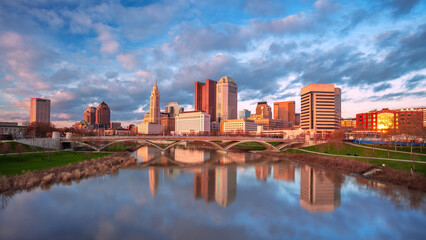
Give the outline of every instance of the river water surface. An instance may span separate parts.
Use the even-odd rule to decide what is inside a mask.
[[[208,150],[186,149],[176,148],[162,154],[157,148],[143,147],[133,154],[138,160],[138,165],[132,169],[122,169],[117,174],[94,178],[67,185],[55,185],[46,190],[38,188],[29,192],[22,192],[8,198],[2,197],[2,208],[0,212],[0,239],[426,239],[426,201],[423,193],[410,191],[404,188],[386,185],[316,167],[254,154],[232,152],[224,154]]]

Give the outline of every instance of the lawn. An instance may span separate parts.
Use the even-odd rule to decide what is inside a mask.
[[[116,143],[109,146],[102,151],[108,151],[117,152],[122,151],[130,147],[136,146],[138,144],[133,142],[131,143]]]
[[[22,154],[21,159],[18,154],[11,155],[7,155],[5,160],[3,159],[3,155],[1,155],[0,160],[0,175],[16,175],[20,174],[24,171],[32,171],[72,164],[87,160],[94,158],[99,158],[112,154],[110,153],[84,152],[79,152],[62,151],[58,152],[50,152],[50,162],[48,159],[48,153],[40,153]]]
[[[245,142],[243,143],[238,144],[235,146],[241,147],[246,149],[255,150],[265,150],[266,148],[262,145],[258,143],[254,142]]]
[[[36,147],[32,147],[28,145],[24,144],[21,145],[24,146],[25,150],[25,152],[35,152],[42,151],[42,148]],[[10,144],[10,148],[8,152],[9,153],[16,153],[16,146],[20,143],[16,142],[7,142]],[[6,143],[0,143],[0,148],[1,150],[2,145]]]
[[[388,151],[375,150],[374,153],[372,149],[371,149],[345,144],[344,143],[339,155],[345,155],[349,154],[354,157],[354,154],[358,154],[358,156],[368,156],[374,158],[374,157],[381,158],[402,159],[407,160],[411,160],[411,154],[407,153],[396,153],[389,150],[389,158],[388,155]],[[302,149],[319,152],[333,154],[338,154],[338,152],[333,145],[327,146],[327,144],[322,144],[315,146],[305,147]],[[419,161],[426,161],[426,156],[413,155],[414,160]]]
[[[368,144],[361,144],[361,145],[370,147],[374,146],[374,148],[378,148],[385,149],[395,150],[395,146],[394,145],[390,147],[388,145],[384,145]],[[420,146],[413,146],[413,152],[418,153],[422,153],[426,154],[426,147],[423,147],[422,152]],[[400,151],[411,152],[411,147],[403,146],[397,146],[397,151]]]

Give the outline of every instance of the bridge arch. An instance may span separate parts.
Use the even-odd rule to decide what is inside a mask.
[[[224,147],[224,151],[225,149],[226,151],[235,146],[242,143],[251,142],[259,143],[260,144],[269,150],[273,150],[277,151],[278,149],[273,145],[265,141],[253,140],[245,140],[241,141],[236,141]]]

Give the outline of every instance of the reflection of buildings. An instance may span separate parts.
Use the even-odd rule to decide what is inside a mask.
[[[151,194],[155,197],[157,191],[159,179],[159,170],[160,169],[151,167],[150,169],[149,167],[149,181]]]
[[[236,167],[217,167],[215,171],[216,178],[215,197],[216,201],[219,205],[223,207],[227,207],[229,205],[235,200],[236,196],[237,183],[236,174]]]
[[[175,148],[170,150],[175,153],[174,154],[174,160],[178,162],[187,163],[201,163],[206,161],[210,159],[211,155],[210,151],[197,150],[187,149]]]
[[[201,172],[195,172],[194,170],[194,199],[197,199],[203,197],[206,203],[210,202],[214,200],[215,192],[215,169],[202,169]]]
[[[294,182],[294,166],[292,165],[288,162],[280,162],[282,163],[274,164],[273,169],[273,176],[274,180],[285,181],[290,182]]]
[[[143,146],[136,151],[137,161],[138,163],[145,162],[149,161],[158,156],[161,155],[161,150],[158,149],[153,147]]]
[[[336,185],[327,177],[323,171],[317,170],[309,166],[305,166],[301,167],[300,200],[300,205],[304,208],[310,212],[330,212],[334,211],[334,208],[340,206],[340,186]]]
[[[271,172],[271,166],[269,165],[260,165],[255,167],[256,176],[257,180],[262,181],[266,181],[269,176]]]

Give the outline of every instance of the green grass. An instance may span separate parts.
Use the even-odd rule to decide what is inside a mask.
[[[265,150],[266,148],[260,144],[255,142],[246,142],[238,144],[235,146],[241,147],[246,149],[255,150]]]
[[[33,147],[33,149],[30,145],[22,144],[24,146],[25,150],[25,152],[35,152],[42,151],[42,148],[37,147]],[[8,152],[9,153],[16,153],[16,146],[20,143],[16,142],[8,142],[10,145],[11,146]],[[1,150],[1,146],[5,143],[0,143],[0,148]]]
[[[137,143],[124,144],[122,143],[115,143],[117,144],[113,144],[104,149],[104,151],[108,151],[117,152],[122,151],[128,148],[128,147],[132,147],[137,145]]]
[[[395,150],[395,146],[394,145],[390,147],[387,145],[381,145],[383,146],[378,145],[366,144],[361,144],[361,145],[370,147],[374,146],[374,148],[389,149],[392,151],[393,150]],[[413,146],[413,152],[418,153],[422,153],[426,154],[426,147],[423,147],[423,152],[421,151],[420,146]],[[402,146],[397,146],[397,151],[400,151],[411,152],[411,147]]]
[[[381,166],[384,164],[388,167],[395,169],[407,171],[411,171],[412,168],[414,172],[416,172],[422,174],[426,177],[426,164],[417,164],[409,162],[400,162],[388,160],[383,160],[371,158],[372,159],[359,158],[342,155],[337,158],[344,158],[351,159],[362,162],[365,162]],[[309,153],[300,151],[296,149],[292,149],[290,150],[286,150],[282,152],[292,153],[311,154],[315,154],[313,153]],[[332,158],[336,158],[338,157],[329,156],[325,156],[328,157]]]
[[[340,151],[340,155],[347,155],[348,152],[353,157],[355,153],[359,156],[368,156],[374,158],[385,158],[398,159],[411,160],[411,154],[405,153],[395,153],[389,150],[389,158],[387,151],[383,151],[377,150],[374,151],[371,149],[355,146],[347,144],[343,144],[343,148]],[[339,154],[335,147],[331,144],[330,148],[325,144],[321,144],[316,146],[305,147],[302,149],[319,152],[333,154]],[[421,156],[413,155],[412,157],[417,161],[426,161],[426,156]]]
[[[112,154],[110,153],[97,153],[93,152],[89,153],[83,152],[74,152],[63,151],[59,152],[50,152],[50,161],[47,160],[48,153],[40,153],[22,154],[22,159],[20,160],[18,154],[14,155],[10,155],[6,156],[6,160],[3,159],[3,155],[0,156],[0,175],[4,175],[8,176],[13,175],[18,175],[25,171],[33,171],[72,164],[87,160],[94,158],[99,158]]]

